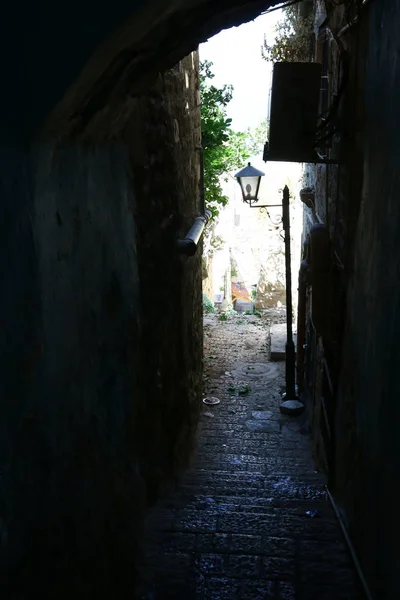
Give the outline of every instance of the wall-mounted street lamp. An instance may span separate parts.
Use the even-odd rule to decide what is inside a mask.
[[[295,348],[293,338],[293,334],[292,321],[293,317],[292,304],[291,259],[290,234],[289,190],[287,186],[284,187],[283,192],[282,203],[275,205],[258,205],[258,195],[261,179],[264,173],[254,168],[249,162],[247,166],[239,171],[235,176],[241,188],[243,199],[250,207],[265,208],[280,206],[282,207],[282,222],[284,231],[285,249],[286,300],[286,313],[287,335],[285,358],[285,376],[286,390],[281,402],[280,409],[282,413],[294,416],[301,414],[304,409],[304,404],[300,402],[296,394],[295,375]]]
[[[243,201],[250,204],[250,205],[254,202],[258,202],[258,194],[261,181],[261,177],[265,175],[263,172],[251,166],[250,161],[247,166],[239,171],[235,176],[237,179],[242,191]]]

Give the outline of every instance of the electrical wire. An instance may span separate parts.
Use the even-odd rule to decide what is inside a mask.
[[[323,136],[319,137],[316,139],[317,143],[320,143],[326,141],[338,133],[338,129],[334,126],[332,126],[332,128]]]
[[[344,50],[340,56],[338,69],[341,74],[341,81],[336,95],[329,109],[328,114],[317,126],[317,132],[326,128],[327,124],[331,122],[335,118],[337,114],[341,98],[343,95],[348,83],[349,79],[349,58],[347,53]]]
[[[292,0],[292,1],[281,4],[272,8],[270,8],[260,14],[263,15],[271,13],[277,10],[284,9],[293,5],[296,4],[300,3],[302,0]]]

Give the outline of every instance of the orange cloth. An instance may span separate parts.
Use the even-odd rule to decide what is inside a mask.
[[[244,285],[240,283],[231,283],[231,288],[233,300],[240,299],[248,302],[252,302],[249,293]]]

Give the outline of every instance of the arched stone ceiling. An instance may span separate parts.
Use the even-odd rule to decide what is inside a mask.
[[[83,124],[91,119],[102,106],[117,96],[139,93],[157,73],[170,67],[208,38],[222,29],[249,21],[276,3],[276,0],[149,0],[115,0],[102,4],[93,0],[72,0],[64,4],[42,0],[31,0],[24,14],[24,21],[18,21],[19,15],[17,4],[6,9],[11,15],[11,25],[23,28],[22,45],[18,50],[23,66],[22,78],[17,76],[18,83],[24,82],[23,92],[30,100],[29,123],[36,128],[47,118],[48,127],[59,131],[67,129],[70,122],[79,119]],[[11,45],[12,28],[7,28],[7,18],[2,25]]]

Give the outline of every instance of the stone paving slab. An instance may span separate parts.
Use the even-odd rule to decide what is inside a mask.
[[[221,379],[221,373],[233,371],[238,363],[259,365],[267,360],[261,351],[252,350],[250,363],[248,349],[251,339],[263,340],[261,335],[255,337],[251,325],[242,332],[245,339],[238,356],[231,353],[214,364],[209,383],[221,401],[219,405],[206,410],[202,418],[199,434],[199,446],[191,468],[176,490],[150,512],[146,525],[146,541],[141,568],[142,581],[137,598],[144,600],[362,600],[351,562],[332,508],[326,496],[324,476],[315,469],[311,453],[310,440],[300,432],[304,430],[302,417],[292,420],[279,414],[279,385],[283,384],[284,366],[278,364],[279,373],[268,383],[265,377],[251,378],[250,390],[245,396],[229,393],[226,381]],[[223,325],[216,325],[212,335],[213,351],[219,357],[219,348],[227,345]],[[242,375],[240,371],[230,381],[236,387]],[[311,518],[306,513],[311,509],[317,509],[319,517]],[[265,428],[255,429],[253,422],[263,423]]]

